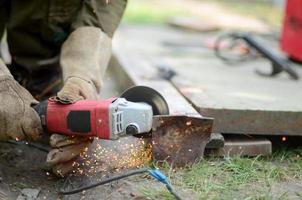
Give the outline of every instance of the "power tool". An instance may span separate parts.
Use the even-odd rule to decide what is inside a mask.
[[[111,98],[104,100],[81,100],[71,104],[63,104],[57,101],[53,98],[39,103],[35,108],[40,117],[42,125],[45,131],[49,133],[54,133],[72,136],[78,135],[90,137],[96,137],[103,139],[115,140],[122,136],[129,135],[134,135],[148,133],[152,129],[153,115],[167,115],[169,112],[168,106],[163,96],[154,89],[144,86],[135,86],[125,91],[120,98]]]

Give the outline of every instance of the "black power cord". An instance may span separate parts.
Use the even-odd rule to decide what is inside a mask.
[[[63,189],[60,190],[59,193],[59,194],[64,195],[69,195],[79,193],[83,191],[88,190],[95,187],[109,183],[115,181],[131,176],[148,172],[149,169],[147,168],[141,168],[143,169],[134,170],[124,173],[120,175],[115,176],[101,181],[87,186],[82,187],[72,190],[66,191]],[[67,181],[65,181],[62,188],[63,188],[67,187],[66,186]]]
[[[223,61],[229,64],[235,64],[255,59],[257,55],[256,54],[253,50],[249,48],[249,47],[240,36],[239,34],[235,33],[227,33],[218,37],[215,43],[214,47],[214,51],[215,55]],[[241,49],[241,51],[237,48],[241,48],[239,47],[246,47],[246,49]],[[237,53],[232,52],[233,50]],[[227,51],[222,51],[225,49]],[[231,52],[233,53],[228,53]]]
[[[65,191],[64,189],[60,189],[59,194],[64,195],[69,195],[79,193],[83,191],[88,190],[95,187],[102,185],[107,184],[111,182],[126,178],[127,177],[139,174],[146,173],[150,173],[148,174],[164,184],[169,192],[174,196],[176,200],[182,200],[182,199],[175,191],[172,186],[169,182],[166,176],[158,170],[156,169],[145,168],[141,168],[141,169],[132,170],[125,173],[120,174],[110,178],[100,181],[96,183],[85,186],[73,190]],[[67,178],[66,181],[64,183],[62,188],[64,188],[66,187],[67,183]]]

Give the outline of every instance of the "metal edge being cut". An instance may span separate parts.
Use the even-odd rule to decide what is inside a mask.
[[[213,119],[209,118],[201,117],[192,117],[179,115],[179,116],[170,116],[156,116],[154,117],[152,133],[153,159],[160,162],[166,162],[172,165],[177,167],[184,166],[193,162],[203,157],[205,147],[208,142],[210,138],[213,123]]]

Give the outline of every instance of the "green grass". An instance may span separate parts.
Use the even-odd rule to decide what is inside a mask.
[[[148,0],[132,0],[128,2],[128,4],[123,21],[130,23],[145,23],[162,24],[167,21],[170,17],[180,15],[193,16],[195,15],[188,10],[183,8],[178,5],[174,5],[171,3],[165,3],[164,1],[159,4],[158,1]],[[251,1],[233,0],[207,0],[208,2],[217,4],[232,12],[245,16],[254,17],[262,19],[272,25],[280,26],[282,22],[283,10],[279,8],[275,7],[271,5],[266,1],[256,0]]]
[[[174,172],[168,167],[160,167],[169,174],[171,181],[176,188],[181,188],[181,190],[190,190],[197,194],[199,199],[277,199],[289,199],[286,188],[281,194],[272,194],[271,188],[278,183],[285,183],[299,181],[302,183],[302,148],[288,150],[282,149],[275,152],[269,157],[241,158],[243,157],[208,158],[201,160],[192,165]],[[146,188],[142,188],[141,193],[149,199],[174,199],[164,190],[158,190]],[[301,194],[297,192],[297,197],[301,196]]]
[[[128,4],[123,20],[126,22],[131,23],[146,23],[161,24],[165,22],[169,17],[179,15],[183,15],[186,13],[181,8],[171,5],[163,4],[165,5],[160,5],[157,3],[153,1],[137,0],[130,0]]]

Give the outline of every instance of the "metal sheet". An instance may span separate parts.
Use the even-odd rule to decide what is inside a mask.
[[[180,116],[158,116],[154,118],[152,134],[153,154],[153,158],[158,161],[165,161],[174,166],[183,166],[187,164],[191,163],[200,158],[204,155],[204,151],[205,147],[209,140],[212,128],[213,123],[213,119],[209,118],[198,117]]]

